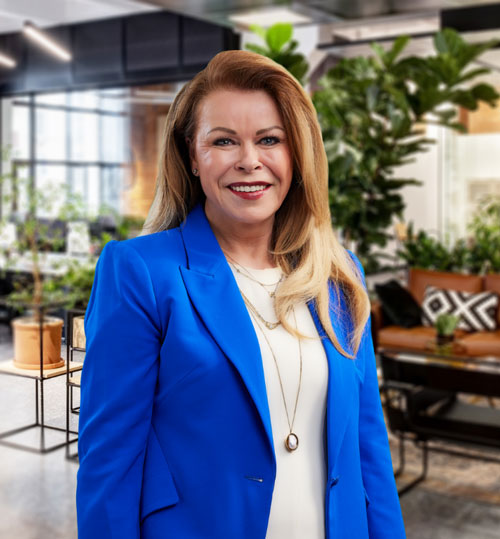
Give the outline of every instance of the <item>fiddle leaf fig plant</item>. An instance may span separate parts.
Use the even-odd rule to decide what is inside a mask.
[[[329,163],[329,196],[333,227],[340,231],[345,245],[355,249],[368,273],[379,269],[379,256],[373,248],[385,246],[390,236],[389,228],[395,217],[402,218],[405,205],[401,192],[402,187],[421,184],[421,178],[399,177],[397,170],[401,165],[412,162],[419,153],[428,149],[434,141],[425,135],[425,125],[430,123],[465,132],[465,127],[457,119],[458,106],[474,111],[481,102],[495,107],[499,95],[493,87],[483,82],[473,84],[474,79],[489,72],[486,68],[471,68],[472,62],[483,52],[496,45],[496,41],[479,44],[468,44],[455,30],[443,29],[434,36],[435,54],[427,57],[401,56],[409,41],[407,36],[398,37],[388,51],[378,44],[372,45],[373,57],[344,58],[320,80],[321,89],[312,96],[317,110]]]

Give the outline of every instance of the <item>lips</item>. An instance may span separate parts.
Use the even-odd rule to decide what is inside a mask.
[[[245,200],[254,201],[258,200],[264,196],[270,188],[271,184],[267,182],[263,181],[255,181],[253,182],[235,182],[227,186],[233,195],[240,198]]]

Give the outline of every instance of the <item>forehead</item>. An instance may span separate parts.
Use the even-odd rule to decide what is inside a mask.
[[[210,93],[201,101],[197,109],[197,124],[200,129],[222,126],[232,128],[238,127],[238,124],[267,124],[263,127],[271,125],[283,125],[279,110],[274,100],[267,92],[260,90],[219,89]]]

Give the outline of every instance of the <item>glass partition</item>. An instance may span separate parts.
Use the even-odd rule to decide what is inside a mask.
[[[116,88],[17,96],[2,99],[1,129],[3,150],[8,149],[8,159],[2,162],[2,173],[14,172],[18,178],[25,177],[34,188],[63,193],[66,186],[70,193],[81,195],[88,216],[95,216],[105,208],[111,209],[118,214],[145,217],[153,196],[164,121],[170,105],[177,92],[182,86],[183,82],[160,84],[129,88]],[[6,205],[3,200],[0,209],[3,215],[11,213],[22,214],[27,211],[26,197],[20,192],[18,200]],[[37,208],[37,216],[47,218],[56,217],[60,203],[54,200],[53,207]],[[5,184],[4,193],[9,189]]]

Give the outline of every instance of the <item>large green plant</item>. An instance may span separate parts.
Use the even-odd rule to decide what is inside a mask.
[[[411,223],[408,228],[407,238],[402,244],[397,251],[397,256],[404,261],[411,267],[441,271],[460,272],[466,271],[469,264],[470,256],[470,251],[466,240],[460,239],[451,247],[437,238],[422,230],[415,234]]]
[[[468,44],[454,30],[444,29],[434,36],[435,55],[427,57],[401,56],[408,42],[408,37],[399,37],[387,52],[378,44],[372,45],[375,56],[343,59],[320,80],[321,88],[313,97],[321,125],[329,163],[329,194],[334,228],[341,230],[345,245],[353,245],[368,272],[376,270],[380,263],[373,247],[386,245],[389,236],[388,229],[395,216],[402,217],[405,206],[401,193],[403,186],[421,184],[420,179],[399,177],[394,174],[396,167],[413,161],[417,154],[427,149],[433,141],[425,136],[422,126],[431,123],[463,131],[465,127],[457,121],[457,105],[473,111],[481,101],[494,106],[499,96],[493,87],[484,83],[470,85],[471,80],[488,72],[486,68],[470,68],[471,62],[496,43]]]
[[[286,23],[278,23],[266,29],[258,25],[251,25],[250,29],[264,40],[266,47],[254,44],[247,44],[246,47],[249,50],[270,58],[284,67],[302,84],[304,84],[304,78],[308,69],[308,63],[305,57],[301,53],[295,52],[298,46],[298,42],[292,39],[293,31],[293,25]]]

